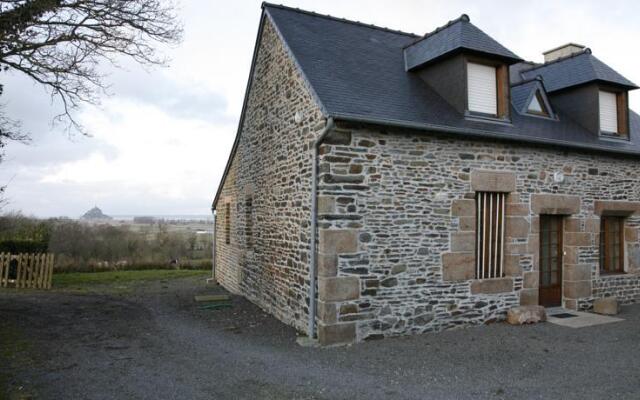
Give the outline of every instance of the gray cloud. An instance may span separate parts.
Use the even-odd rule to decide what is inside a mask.
[[[196,119],[220,124],[229,123],[230,117],[226,115],[227,101],[223,96],[202,86],[177,82],[164,75],[162,70],[155,70],[151,73],[146,73],[138,67],[132,66],[132,70],[117,70],[109,76],[110,87],[109,91],[113,98],[126,98],[157,107],[171,117],[186,119]]]

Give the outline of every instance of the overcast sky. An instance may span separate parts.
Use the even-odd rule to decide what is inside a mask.
[[[220,181],[236,131],[261,11],[259,1],[236,1],[183,0],[181,15],[185,28],[184,42],[176,48],[164,51],[173,61],[169,67],[146,70],[124,61],[124,69],[108,68],[111,96],[103,98],[101,107],[85,107],[79,115],[92,137],[70,137],[49,123],[58,110],[46,92],[22,76],[3,72],[5,88],[2,98],[8,113],[21,119],[33,138],[31,145],[11,144],[6,149],[6,160],[0,166],[0,185],[7,184],[8,210],[20,210],[24,213],[42,217],[63,215],[77,217],[96,204],[110,215],[208,214],[212,198]],[[430,31],[463,13],[469,14],[472,22],[521,57],[540,63],[543,51],[568,42],[575,42],[589,46],[595,55],[636,83],[640,83],[640,56],[636,41],[640,39],[640,1],[472,1],[375,1],[321,1],[289,0],[287,5],[420,34]],[[633,91],[630,97],[631,107],[640,111],[640,96]]]

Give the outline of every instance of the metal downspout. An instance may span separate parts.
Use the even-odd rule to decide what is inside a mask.
[[[217,283],[216,278],[216,237],[217,239],[216,230],[216,211],[213,207],[211,210],[212,211],[213,219],[213,239],[212,260],[212,275],[211,279],[212,283]]]
[[[333,117],[329,117],[323,130],[313,143],[312,172],[312,188],[311,221],[311,247],[309,275],[310,280],[309,289],[309,310],[308,333],[308,338],[315,338],[316,303],[316,291],[317,259],[316,255],[317,249],[317,201],[318,179],[318,159],[319,147],[325,138],[335,127]]]

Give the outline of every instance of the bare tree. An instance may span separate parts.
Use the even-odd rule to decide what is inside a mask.
[[[86,133],[73,115],[81,103],[97,103],[99,96],[106,88],[102,75],[97,68],[100,62],[105,61],[115,64],[119,56],[127,56],[142,64],[149,65],[162,64],[167,61],[156,52],[157,44],[173,44],[180,41],[182,30],[176,15],[176,6],[171,0],[0,0],[0,69],[19,71],[45,87],[53,97],[61,101],[63,108],[56,121],[67,121],[67,128]],[[0,116],[0,139],[24,139],[15,122],[7,117]]]
[[[67,131],[75,130],[82,133],[86,133],[73,114],[82,103],[97,104],[100,92],[105,92],[104,76],[98,72],[99,62],[106,61],[116,65],[117,57],[126,56],[144,65],[162,64],[166,62],[156,51],[156,44],[176,44],[181,39],[182,29],[176,17],[176,6],[172,0],[0,0],[0,71],[14,70],[26,75],[49,91],[52,97],[59,99],[62,104],[62,112],[54,118],[54,122],[66,121]],[[8,140],[28,141],[28,137],[20,130],[20,122],[9,117],[0,106],[0,163],[4,154],[3,149]],[[2,205],[4,187],[0,187],[0,210]],[[3,87],[0,83],[0,96]]]

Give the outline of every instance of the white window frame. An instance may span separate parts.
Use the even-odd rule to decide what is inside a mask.
[[[468,109],[470,112],[494,116],[498,116],[498,87],[497,68],[494,66],[472,62],[467,62],[467,97]]]

